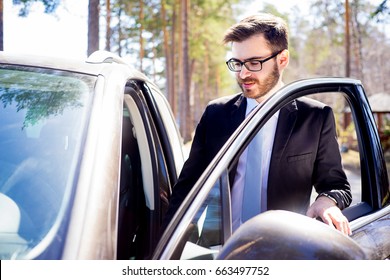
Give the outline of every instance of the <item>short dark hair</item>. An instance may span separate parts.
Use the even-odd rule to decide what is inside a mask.
[[[226,44],[230,42],[241,42],[255,35],[263,35],[268,42],[270,49],[275,52],[283,50],[288,48],[288,30],[286,22],[282,18],[269,14],[265,13],[261,13],[247,17],[242,20],[238,23],[230,27],[226,32],[224,36],[223,42]]]

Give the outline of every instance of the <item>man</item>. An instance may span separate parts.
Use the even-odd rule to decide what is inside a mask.
[[[283,209],[300,213],[315,218],[320,218],[327,224],[336,228],[346,234],[351,234],[349,223],[341,211],[351,203],[351,191],[341,164],[341,158],[336,139],[335,126],[332,110],[323,104],[303,98],[295,101],[281,109],[262,130],[267,130],[268,140],[263,139],[266,143],[263,151],[262,172],[262,183],[249,192],[250,199],[260,206],[259,198],[254,193],[258,191],[261,195],[263,209],[250,214],[249,218],[259,212],[274,209]],[[170,219],[203,171],[226,141],[248,114],[251,108],[263,102],[283,86],[282,75],[289,62],[287,24],[281,19],[267,13],[246,18],[228,30],[224,38],[224,43],[231,43],[232,58],[227,61],[227,65],[231,71],[235,72],[237,81],[243,93],[217,99],[208,105],[197,127],[189,157],[184,166],[177,183],[174,187],[167,219]],[[233,173],[232,202],[233,227],[236,228],[248,218],[243,218],[244,208],[248,208],[244,198],[248,196],[248,183],[249,166],[258,166],[252,162],[249,155],[258,154],[245,151],[241,156]],[[319,194],[316,200],[309,206],[311,190],[313,186]]]

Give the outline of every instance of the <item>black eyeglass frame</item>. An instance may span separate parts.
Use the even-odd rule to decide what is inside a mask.
[[[241,61],[237,59],[233,58],[232,58],[225,62],[230,71],[235,72],[241,72],[242,70],[243,64],[247,70],[253,72],[257,72],[261,71],[263,67],[262,66],[265,62],[275,57],[283,51],[279,51],[264,59],[262,59],[252,58],[247,60]],[[260,68],[259,70],[255,70],[249,69],[251,68],[246,65],[247,62],[252,62],[250,61],[255,61],[260,63]],[[240,65],[240,69],[238,70],[233,69],[230,63],[232,63],[232,62],[241,64]]]

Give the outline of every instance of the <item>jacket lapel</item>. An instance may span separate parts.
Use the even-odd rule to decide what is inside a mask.
[[[282,157],[294,129],[296,123],[298,110],[297,105],[295,100],[283,107],[280,111],[275,137],[274,144],[272,152],[272,159],[271,166],[278,163]]]
[[[243,121],[245,118],[246,106],[247,102],[245,97],[241,94],[239,98],[237,100],[233,105],[233,107],[231,111],[231,127],[230,135],[234,132]]]
[[[240,96],[232,106],[230,122],[231,123],[230,128],[230,134],[231,136],[234,132],[243,121],[245,119],[245,115],[247,103],[246,98],[241,94]],[[234,186],[233,185],[234,180],[238,163],[238,159],[233,166],[232,170],[229,173],[229,175],[230,187]]]

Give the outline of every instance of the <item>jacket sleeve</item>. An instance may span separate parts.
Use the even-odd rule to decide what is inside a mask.
[[[209,102],[196,128],[194,137],[189,156],[184,164],[178,180],[174,186],[171,198],[166,220],[170,220],[186,197],[191,191],[197,181],[218,152],[245,117],[246,100],[241,93],[222,97]]]
[[[197,126],[194,137],[191,147],[190,153],[188,158],[184,164],[180,174],[178,180],[174,186],[173,189],[168,210],[165,218],[166,222],[169,222],[181,204],[203,172],[209,163],[209,159],[206,144],[206,127],[208,115],[208,109],[206,108]]]

